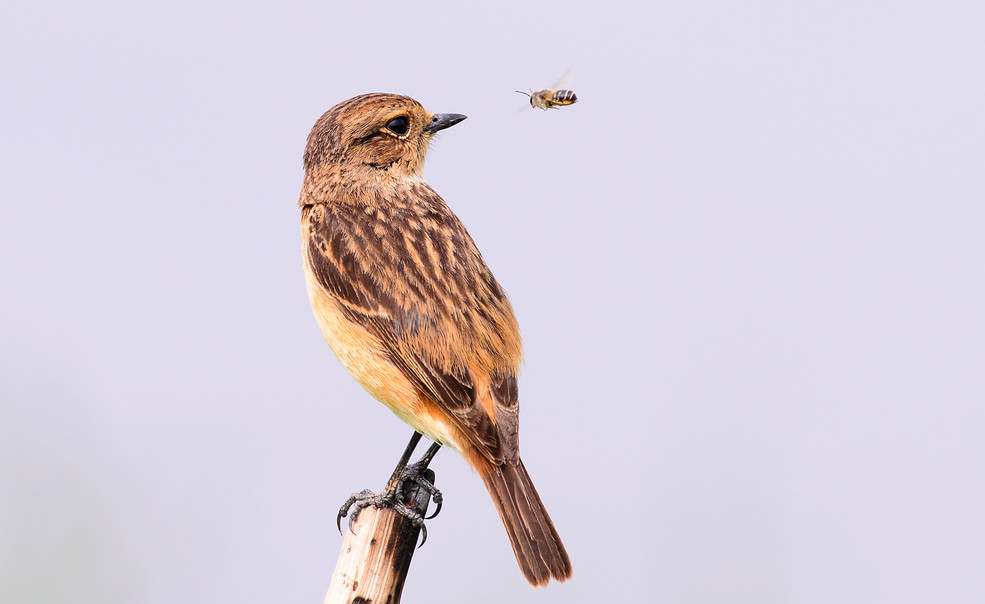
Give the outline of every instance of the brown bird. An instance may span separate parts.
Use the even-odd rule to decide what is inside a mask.
[[[358,96],[335,106],[318,119],[308,137],[304,156],[305,176],[300,196],[306,281],[312,306],[321,331],[344,367],[370,393],[435,444],[427,458],[443,443],[457,451],[481,475],[505,526],[521,570],[530,583],[537,586],[571,577],[570,560],[519,455],[517,373],[521,358],[521,339],[512,307],[461,221],[422,177],[422,167],[432,135],[465,119],[463,114],[431,114],[418,102],[406,96],[378,93]],[[413,438],[403,464],[417,441]]]

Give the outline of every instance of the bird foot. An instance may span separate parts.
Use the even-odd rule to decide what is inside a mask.
[[[393,510],[410,521],[413,526],[420,529],[422,533],[421,546],[427,539],[427,531],[424,520],[434,518],[441,508],[443,498],[441,493],[425,475],[426,464],[420,462],[400,469],[388,482],[387,488],[382,493],[374,493],[369,490],[364,490],[351,496],[340,509],[337,516],[337,526],[341,534],[341,518],[349,516],[348,527],[350,531],[360,512],[367,507],[388,508]],[[416,488],[423,489],[436,504],[435,512],[430,516],[424,516],[410,507],[414,502]],[[409,489],[408,483],[413,483]]]
[[[413,497],[403,497],[403,490],[408,482],[412,482],[429,494],[430,498],[436,505],[434,512],[429,516],[425,516],[424,519],[431,519],[437,516],[441,509],[443,501],[442,493],[435,487],[432,481],[427,478],[426,472],[430,459],[422,460],[403,469],[399,476],[397,490],[397,496],[398,500],[411,501]]]

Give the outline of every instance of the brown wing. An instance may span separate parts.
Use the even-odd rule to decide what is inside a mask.
[[[491,389],[495,405],[495,415],[505,458],[512,462],[518,462],[519,458],[518,445],[518,389],[516,371],[496,375],[492,375]]]
[[[517,457],[517,408],[516,370],[520,355],[520,341],[515,319],[507,298],[487,267],[463,225],[431,189],[423,184],[408,188],[396,199],[361,205],[338,204],[306,206],[303,215],[308,261],[321,286],[341,303],[352,320],[360,322],[379,337],[394,364],[429,397],[436,401],[488,459],[497,463]],[[488,383],[495,403],[494,417],[490,417],[479,400],[484,394],[476,391],[476,383]]]

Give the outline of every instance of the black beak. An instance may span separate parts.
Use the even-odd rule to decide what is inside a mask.
[[[441,114],[434,114],[430,124],[424,128],[424,132],[433,133],[452,126],[466,119],[467,116],[460,114],[445,113]]]

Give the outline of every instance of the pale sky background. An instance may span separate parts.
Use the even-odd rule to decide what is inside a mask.
[[[961,2],[513,2],[484,4],[168,2],[155,4],[17,2],[0,13],[0,601],[106,603],[322,602],[341,543],[333,516],[350,492],[383,486],[411,431],[345,375],[315,326],[302,279],[297,197],[305,135],[325,109],[356,94],[383,90],[411,95],[432,111],[465,113],[470,119],[438,136],[425,167],[428,180],[461,217],[513,301],[525,339],[526,360],[520,385],[522,454],[574,562],[574,580],[536,591],[525,583],[482,483],[453,452],[442,452],[433,466],[447,502],[412,564],[404,602],[919,603],[985,600],[985,3]],[[547,86],[571,67],[580,103],[556,112],[533,111],[514,90]]]

